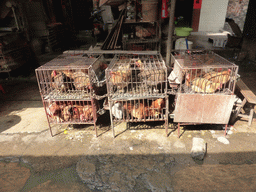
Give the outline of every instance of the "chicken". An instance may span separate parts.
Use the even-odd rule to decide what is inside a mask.
[[[90,84],[89,75],[84,73],[85,72],[74,72],[73,75],[73,83],[76,89],[78,90],[82,90],[86,88],[91,88]]]
[[[112,114],[114,117],[118,119],[122,119],[123,115],[123,107],[122,103],[118,102],[114,104],[111,109],[112,110]]]
[[[63,109],[63,113],[62,111],[63,115],[64,122],[65,120],[66,122],[71,120],[71,119],[73,115],[73,107],[71,105],[67,105],[69,106],[65,106]]]
[[[124,114],[126,118],[129,118],[132,112],[133,106],[133,104],[129,102],[126,102],[124,103],[123,104],[124,113],[126,114]]]
[[[165,100],[163,98],[159,98],[159,99],[153,101],[150,107],[149,108],[149,116],[154,117],[159,117],[159,115],[163,114],[163,111],[162,111],[165,107]]]
[[[197,78],[192,81],[192,87],[191,87],[193,91],[203,93],[213,93],[218,89],[220,88],[220,83],[213,83],[213,82],[208,80],[204,78]]]
[[[56,89],[62,91],[60,92],[65,92],[69,89],[72,89],[73,87],[71,81],[72,80],[63,73],[64,72],[53,70],[51,74],[51,86]]]
[[[151,63],[144,63],[140,61],[142,60],[138,60],[136,63],[137,67],[141,68],[140,69],[140,72],[138,76],[139,76],[142,81],[146,82],[146,84],[150,86],[155,85],[156,85],[165,81],[166,79],[166,71],[164,69],[156,67]]]
[[[57,121],[57,123],[60,123],[64,121],[62,117],[61,116],[61,109],[60,105],[59,105],[55,102],[54,102],[50,104],[49,107],[46,108],[46,109],[48,116]]]
[[[110,79],[109,79],[112,84],[113,82],[113,85],[117,85],[120,88],[124,88],[126,86],[125,83],[129,83],[131,79],[131,70],[128,69],[130,69],[130,65],[128,64],[124,66],[122,65],[121,65],[117,68],[118,69],[114,71],[110,71]]]
[[[91,105],[85,105],[87,106],[83,106],[83,112],[84,113],[80,114],[80,120],[83,121],[92,121],[93,119],[93,109]]]
[[[151,36],[155,35],[156,32],[155,29],[151,28],[144,28],[141,26],[137,26],[135,27],[136,31],[136,36],[143,39],[149,37],[153,37]]]
[[[146,119],[149,115],[149,111],[147,105],[144,105],[143,103],[139,103],[137,104],[132,107],[131,116],[138,119],[139,120]]]
[[[227,70],[219,72],[210,72],[204,75],[204,78],[215,83],[223,84],[227,83],[230,79],[230,75],[231,71],[230,69],[228,70]]]
[[[190,83],[196,78],[201,76],[202,74],[202,73],[201,69],[194,69],[190,70],[186,73],[185,78],[185,83],[187,86],[191,86],[191,85]]]

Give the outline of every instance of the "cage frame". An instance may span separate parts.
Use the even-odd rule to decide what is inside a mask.
[[[169,105],[169,101],[167,93],[167,68],[165,63],[161,55],[162,54],[151,54],[141,53],[135,54],[128,53],[124,54],[117,54],[115,55],[106,71],[106,75],[107,89],[109,108],[110,114],[111,126],[114,139],[116,137],[115,132],[114,123],[126,122],[127,123],[148,122],[161,121],[165,121],[165,129],[167,137],[168,135],[168,127]],[[117,62],[119,58],[125,57],[129,57],[130,61],[132,61],[135,59],[142,59],[143,57],[147,58],[151,56],[156,57],[159,59],[159,63],[161,63],[162,70],[166,71],[165,72],[164,76],[165,74],[164,80],[161,81],[163,88],[161,93],[144,94],[140,94],[133,92],[132,94],[128,95],[122,95],[118,96],[110,91],[111,88],[110,77],[109,75],[110,73],[116,65],[116,60]],[[119,102],[123,103],[126,102],[130,102],[143,101],[149,101],[153,102],[153,100],[157,100],[158,99],[163,99],[165,103],[165,107],[164,108],[165,114],[160,114],[164,117],[160,118],[156,118],[150,119],[146,118],[138,119],[133,118],[131,119],[126,119],[123,117],[120,119],[114,118],[113,112],[112,108],[114,104]],[[136,82],[133,82],[131,79],[131,84]],[[131,63],[128,62],[129,66]],[[135,69],[135,67],[131,70]]]

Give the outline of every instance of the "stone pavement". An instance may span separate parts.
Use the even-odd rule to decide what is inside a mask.
[[[0,190],[5,192],[28,191],[104,191],[207,191],[255,191],[256,187],[254,183],[256,167],[256,143],[255,139],[256,133],[256,123],[255,118],[251,127],[247,127],[247,122],[242,119],[238,120],[233,127],[229,127],[227,138],[230,144],[224,144],[218,141],[219,137],[223,136],[223,127],[219,125],[212,126],[208,125],[183,127],[181,138],[177,138],[177,132],[175,124],[169,123],[169,131],[170,135],[166,138],[165,131],[161,124],[150,124],[151,128],[147,129],[139,129],[135,126],[127,130],[125,124],[120,124],[117,128],[118,136],[114,139],[108,126],[99,126],[100,137],[95,137],[93,126],[79,126],[57,125],[53,126],[54,137],[51,137],[35,77],[17,78],[7,81],[3,85],[7,93],[5,94],[0,93]],[[190,155],[193,137],[203,138],[207,144],[207,153],[203,161],[193,160]],[[255,93],[255,72],[252,71],[242,78]],[[100,119],[107,119],[107,114]]]

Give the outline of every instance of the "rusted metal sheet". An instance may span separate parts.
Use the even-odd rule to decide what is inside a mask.
[[[230,117],[235,98],[235,95],[207,94],[177,94],[177,98],[174,115],[174,122],[198,123],[221,124],[228,124]]]

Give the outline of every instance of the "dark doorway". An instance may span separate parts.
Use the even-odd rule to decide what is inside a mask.
[[[184,27],[191,27],[192,21],[193,5],[194,0],[177,0],[176,3],[175,11],[175,15],[176,19],[181,16],[185,19],[179,21],[177,25],[177,26]]]

